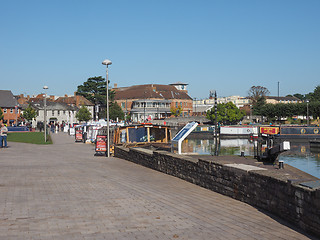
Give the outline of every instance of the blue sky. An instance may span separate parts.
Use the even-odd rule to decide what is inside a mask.
[[[0,17],[0,89],[12,90],[13,94],[39,94],[45,84],[49,86],[48,94],[56,95],[73,94],[77,87],[90,77],[97,76],[105,76],[105,66],[100,63],[107,58],[113,62],[109,69],[109,76],[112,87],[115,82],[120,87],[141,84],[168,84],[180,81],[189,84],[188,88],[190,97],[207,98],[211,89],[217,90],[218,96],[242,95],[246,96],[250,86],[257,85],[267,87],[272,95],[276,96],[280,81],[280,95],[299,93],[304,94],[312,91],[320,82],[320,0],[314,0],[260,0],[202,0],[198,1],[180,0],[121,0],[115,1],[99,0],[11,1],[1,0],[0,5],[1,12]]]

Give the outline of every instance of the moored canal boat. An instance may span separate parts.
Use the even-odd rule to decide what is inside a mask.
[[[320,127],[310,126],[280,126],[280,130],[279,134],[277,134],[276,133],[275,138],[284,139],[320,139]]]
[[[171,130],[169,126],[162,125],[146,124],[141,124],[137,125],[133,125],[123,126],[115,128],[113,138],[113,145],[124,145],[130,147],[138,146],[140,147],[144,147],[165,148],[169,148],[169,144],[171,140]]]

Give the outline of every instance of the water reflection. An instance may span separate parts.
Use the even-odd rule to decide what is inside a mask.
[[[186,139],[182,144],[182,152],[188,152],[197,153],[203,155],[215,155],[215,151],[219,153],[218,155],[240,155],[242,151],[247,156],[254,156],[254,147],[253,142],[248,139],[222,139],[218,140],[217,146],[214,139]],[[320,178],[320,150],[310,149],[310,145],[309,142],[296,142],[290,141],[291,150],[281,154],[278,160],[283,160],[284,162],[304,171],[316,177]],[[267,145],[262,145],[264,149]]]

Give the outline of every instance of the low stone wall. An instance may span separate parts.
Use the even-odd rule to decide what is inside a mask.
[[[211,190],[231,197],[262,209],[274,214],[299,226],[303,229],[316,235],[320,236],[320,189],[314,190],[300,186],[297,182],[272,176],[269,171],[259,170],[248,171],[237,168],[226,166],[212,160],[191,158],[185,155],[179,155],[163,151],[156,151],[140,148],[135,148],[115,147],[115,156],[144,166],[185,180]]]

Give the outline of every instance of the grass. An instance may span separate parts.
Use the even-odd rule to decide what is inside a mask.
[[[44,132],[9,132],[7,137],[7,141],[10,142],[18,142],[36,144],[48,144],[52,144],[52,141],[50,135],[47,135],[47,142],[45,143],[44,140]]]

